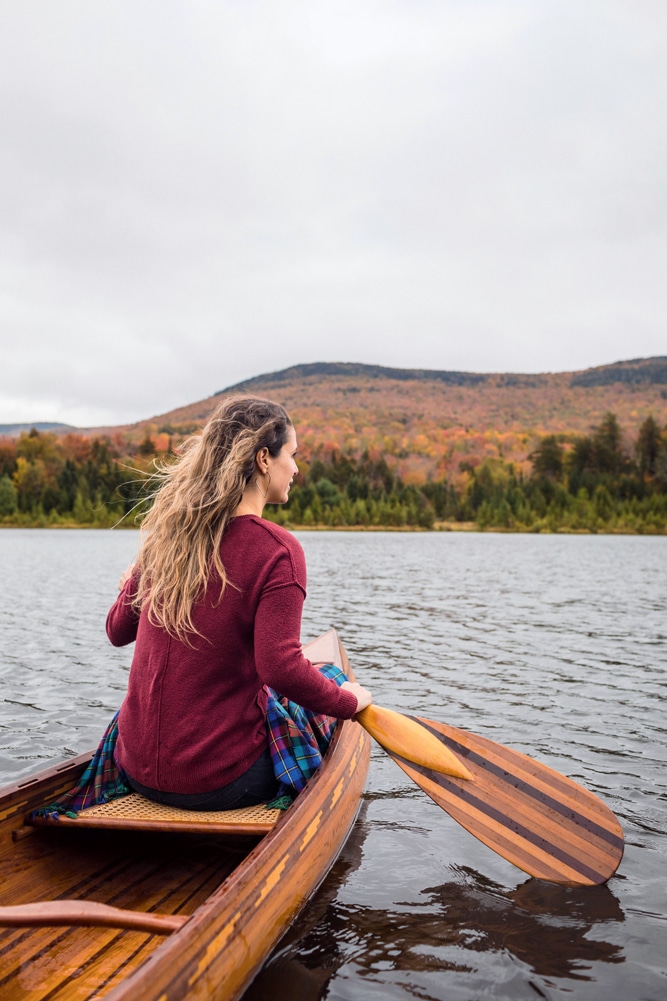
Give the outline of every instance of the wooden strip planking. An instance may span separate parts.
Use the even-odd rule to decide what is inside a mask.
[[[95,893],[101,884],[115,875],[122,874],[127,865],[127,859],[113,859],[85,879],[72,882],[72,873],[68,871],[63,859],[61,865],[49,875],[49,890],[56,899],[75,897],[87,887],[90,893]],[[44,929],[42,935],[39,930],[31,932],[15,930],[0,931],[0,984],[4,973],[10,961],[9,956],[12,950],[21,945],[29,937],[33,947],[38,951],[52,939],[61,937],[65,933],[52,929]],[[28,884],[24,881],[20,883],[19,890],[24,892],[17,892],[16,880],[12,881],[9,894],[4,870],[2,874],[3,901],[9,904],[18,904],[33,901],[37,895],[43,895],[45,882],[34,878],[37,874],[34,870],[29,870],[33,877]],[[19,864],[16,875],[18,880],[27,875]]]
[[[7,957],[11,962],[3,963],[0,984],[0,998],[4,998],[3,987],[7,987],[13,1000],[17,984],[26,982],[24,971],[29,968],[33,982],[30,996],[43,997],[67,984],[75,973],[79,978],[91,960],[111,949],[110,954],[113,958],[114,968],[125,959],[127,951],[139,944],[150,945],[151,952],[161,942],[160,937],[142,932],[125,932],[114,928],[88,927],[74,927],[66,928],[34,928],[24,936],[22,942],[17,942],[16,955]],[[125,936],[123,940],[124,949],[119,954],[116,950],[116,945]]]
[[[586,854],[594,864],[588,866],[585,859],[578,859],[571,854],[571,838],[567,842],[567,848],[556,842],[564,840],[562,819],[556,817],[550,826],[548,817],[539,816],[540,833],[518,822],[522,805],[520,796],[505,797],[501,790],[477,781],[464,783],[432,771],[422,769],[403,759],[393,756],[399,765],[441,806],[465,827],[491,847],[498,845],[499,852],[532,875],[537,875],[529,859],[542,857],[545,850],[555,859],[559,859],[563,877],[572,880],[578,872],[585,882],[601,883],[615,871],[622,853],[611,851],[607,845],[590,846],[586,841]],[[516,850],[507,854],[508,835],[516,846]],[[516,808],[510,815],[507,811],[508,803]]]
[[[139,942],[149,941],[159,943],[161,939],[144,933],[119,931],[113,928],[85,928],[52,929],[61,933],[52,936],[48,945],[24,958],[11,973],[0,981],[0,1000],[10,1001],[42,1001],[65,984],[69,985],[70,997],[76,997],[77,980],[72,979],[80,968],[79,963],[108,944],[118,941],[121,937],[134,938]],[[41,936],[43,929],[35,929],[33,934]]]
[[[9,905],[29,902],[44,895],[44,886],[48,886],[51,896],[64,898],[80,896],[83,891],[94,893],[97,887],[103,885],[124,872],[128,864],[128,860],[124,855],[109,858],[82,878],[80,859],[65,852],[57,854],[57,867],[51,867],[51,854],[46,855],[43,860],[43,866],[35,866],[25,871],[20,861],[12,868],[0,867],[0,884],[2,888],[2,902]]]
[[[116,955],[117,965],[109,971],[108,962],[105,967],[98,970],[96,964],[103,961],[105,957],[101,955],[88,966],[82,983],[78,983],[78,990],[83,993],[78,994],[76,1001],[96,1001],[110,993],[113,988],[124,981],[131,973],[143,963],[160,944],[162,940],[152,936],[145,936],[144,941],[129,951],[125,942],[121,955]],[[53,990],[43,1001],[73,1001],[70,990],[70,982],[66,979],[60,987]],[[105,953],[113,947],[114,943],[108,943]]]
[[[128,955],[126,942],[122,951],[118,949],[118,943],[108,943],[103,952],[90,958],[82,972],[84,982],[91,985],[91,997],[98,996],[98,992],[103,988],[108,991],[125,980],[128,975],[139,966],[150,953],[160,944],[159,940],[152,939],[145,942]],[[214,855],[212,862],[205,874],[205,879],[193,887],[183,885],[172,889],[160,899],[155,901],[155,906],[161,910],[168,908],[174,911],[184,911],[189,914],[204,902],[234,866],[228,859],[223,867],[216,863]],[[48,1001],[58,1001],[62,996],[62,1001],[69,1000],[65,983],[61,990],[51,996]],[[178,890],[178,899],[174,899]]]
[[[534,787],[523,780],[517,781],[505,771],[480,767],[475,759],[469,756],[468,763],[474,772],[475,780],[472,786],[460,785],[460,791],[452,796],[452,802],[478,796],[494,802],[497,809],[503,809],[516,821],[521,820],[535,831],[548,838],[555,823],[561,833],[567,832],[579,852],[589,852],[594,856],[600,853],[605,857],[616,852],[622,849],[623,842],[614,831],[609,830],[579,814],[571,803],[566,804],[541,792],[536,793]],[[615,817],[608,811],[610,821],[620,831]]]
[[[593,823],[604,820],[603,826],[609,823],[621,833],[615,837],[623,838],[617,819],[602,800],[571,779],[519,752],[484,738],[450,726],[423,719],[418,720],[431,732],[435,731],[454,752],[460,754],[466,762],[474,761],[487,770],[497,769],[496,774],[505,774],[508,770],[507,764],[511,762],[511,772],[519,781],[523,780],[546,794],[557,792],[575,801],[577,805],[577,812],[586,817]]]
[[[84,967],[78,980],[81,990],[85,985],[88,992],[81,995],[82,1001],[86,998],[99,997],[101,992],[107,993],[126,979],[160,944],[160,940],[152,937],[135,946],[128,941],[122,941],[123,948],[119,950],[120,940],[109,941],[96,955],[90,956]],[[173,889],[155,904],[161,909],[169,903],[173,911],[185,911],[189,914],[205,901],[223,877],[219,869],[210,868],[204,880],[180,900],[173,899],[177,889]],[[50,993],[48,1001],[71,1001],[66,979],[60,988]]]
[[[70,882],[55,899],[69,898],[79,896],[83,899],[95,898],[100,902],[140,909],[154,906],[164,894],[164,872],[167,865],[171,874],[175,865],[182,861],[181,855],[172,844],[170,852],[156,851],[149,860],[122,857],[93,872],[89,878],[78,880],[73,886]],[[39,952],[48,946],[54,936],[46,933],[32,940],[33,951]],[[214,870],[219,867],[214,861],[208,868]],[[29,959],[23,951],[19,961]]]
[[[448,802],[451,814],[458,820],[462,801],[468,805],[461,815],[465,818],[475,803],[480,801],[485,804],[483,811],[490,821],[495,818],[502,826],[511,828],[518,833],[521,828],[527,828],[531,833],[530,840],[536,844],[539,837],[546,842],[552,842],[556,831],[560,842],[567,836],[568,843],[578,859],[583,861],[592,868],[606,867],[609,851],[606,841],[600,841],[585,828],[552,812],[529,796],[517,790],[507,799],[500,784],[481,772],[477,775],[473,786],[461,787],[459,794],[448,793],[441,782],[437,783],[437,794]]]
[[[44,969],[44,976],[37,995],[31,992],[30,997],[55,997],[64,992],[63,997],[71,998],[70,977],[75,970],[77,991],[89,983],[92,994],[97,993],[100,983],[115,979],[121,982],[127,974],[128,963],[136,967],[161,941],[153,936],[147,937],[140,933],[102,932],[98,930],[74,929],[54,935],[42,936],[42,948],[33,956],[31,965]],[[204,874],[204,880],[199,879],[195,888],[191,885],[195,876],[201,877],[201,872],[188,874],[188,878],[165,894],[161,871],[150,875],[157,878],[153,887],[153,907],[163,907],[169,899],[173,910],[179,910],[188,903],[188,911],[205,900],[214,886],[220,884],[221,868],[214,856]],[[117,902],[123,897],[125,886],[113,899]],[[22,949],[19,965],[27,958]]]
[[[410,763],[395,757],[397,764],[440,806],[472,834],[489,847],[530,875],[559,882],[580,883],[593,883],[600,881],[598,872],[591,873],[592,878],[582,877],[581,869],[569,866],[566,858],[555,858],[552,852],[519,836],[507,826],[494,820],[486,810],[477,809],[469,803],[466,810],[460,809],[460,805],[455,799],[448,803],[443,793],[440,778],[446,778],[437,773],[425,774]]]

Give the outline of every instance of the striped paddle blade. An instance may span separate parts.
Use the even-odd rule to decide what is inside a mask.
[[[417,717],[411,717],[429,732],[436,735],[465,765],[472,775],[472,780],[461,779],[420,766],[397,754],[388,752],[409,777],[459,823],[482,842],[531,876],[566,885],[577,886],[602,884],[611,877],[620,864],[624,847],[623,831],[615,815],[599,798],[565,776],[525,755],[490,740],[451,726]]]

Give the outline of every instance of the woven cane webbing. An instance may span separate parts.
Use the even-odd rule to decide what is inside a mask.
[[[280,815],[280,810],[267,810],[263,804],[236,810],[220,811],[204,811],[186,810],[163,805],[150,801],[136,792],[100,805],[91,807],[82,812],[77,819],[99,817],[110,817],[141,821],[147,820],[192,822],[222,824],[230,823],[239,824],[275,823]]]
[[[193,832],[205,830],[209,831],[243,833],[244,829],[249,833],[260,833],[270,831],[281,815],[281,811],[277,809],[268,810],[264,804],[241,809],[224,811],[200,811],[179,809],[150,801],[135,792],[100,805],[91,807],[81,811],[76,819],[63,816],[57,818],[37,817],[31,823],[41,826],[55,823],[59,826],[71,826],[101,827],[110,826],[131,829],[181,829],[185,827]]]

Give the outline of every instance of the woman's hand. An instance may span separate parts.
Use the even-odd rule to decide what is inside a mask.
[[[118,588],[119,591],[123,591],[122,590],[128,580],[132,575],[135,567],[135,563],[131,563],[126,569],[121,576],[119,581]]]
[[[357,713],[371,704],[373,700],[371,692],[361,685],[355,682],[346,681],[341,686],[341,688],[354,694],[357,699]]]

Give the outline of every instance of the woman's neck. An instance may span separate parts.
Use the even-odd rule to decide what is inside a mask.
[[[261,493],[255,481],[253,480],[245,487],[241,500],[234,513],[233,517],[252,514],[261,518],[265,504],[265,499]]]

